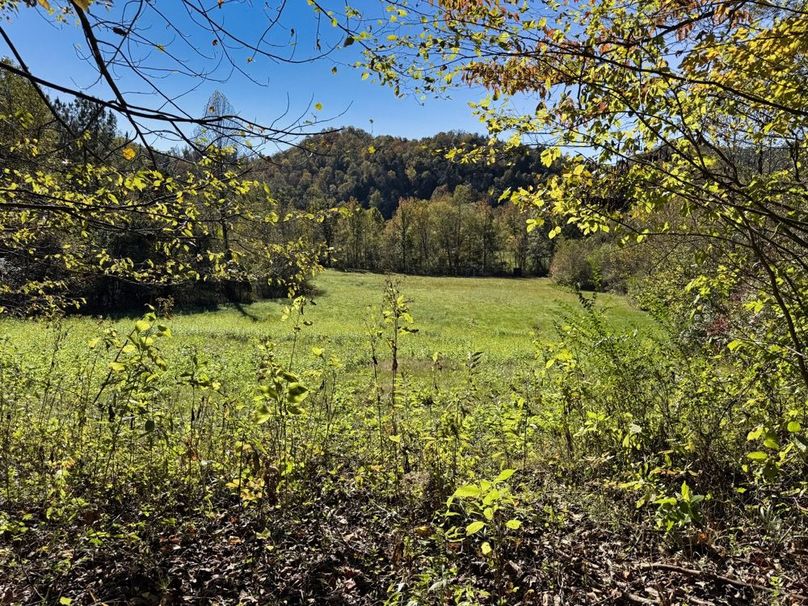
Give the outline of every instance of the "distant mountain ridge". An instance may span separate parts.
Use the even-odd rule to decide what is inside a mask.
[[[375,136],[356,128],[347,129],[306,139],[300,148],[292,148],[275,154],[259,172],[269,185],[276,198],[299,208],[326,208],[356,199],[364,207],[377,207],[385,218],[391,218],[401,198],[428,199],[441,192],[452,193],[457,186],[463,184],[469,186],[477,199],[495,203],[505,188],[523,186],[533,183],[546,171],[539,159],[539,150],[523,146],[498,155],[498,160],[491,165],[486,162],[464,163],[446,158],[446,152],[453,148],[484,146],[487,140],[482,135],[459,132],[448,132],[421,139],[411,139],[389,136]]]

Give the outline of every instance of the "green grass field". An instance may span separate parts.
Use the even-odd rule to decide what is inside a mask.
[[[538,342],[553,340],[554,326],[579,307],[576,294],[542,279],[470,278],[392,276],[409,302],[417,333],[402,338],[400,355],[402,372],[417,377],[429,370],[433,353],[439,352],[450,370],[460,367],[470,352],[483,352],[483,364],[505,369],[516,368],[535,356]],[[282,358],[290,354],[294,337],[292,322],[281,319],[288,300],[267,300],[238,308],[226,305],[218,310],[176,313],[168,322],[174,337],[160,345],[171,361],[193,346],[212,361],[225,376],[244,379],[246,373],[252,374],[253,351],[260,340],[269,338]],[[385,275],[326,271],[315,279],[314,305],[306,306],[303,318],[311,324],[302,326],[296,347],[296,367],[304,367],[312,360],[311,349],[316,346],[340,358],[348,376],[366,375],[370,358],[367,324],[382,305]],[[36,357],[47,356],[57,331],[66,331],[67,346],[61,352],[68,364],[71,357],[81,358],[87,342],[111,326],[123,333],[130,331],[134,318],[106,320],[84,317],[69,317],[58,325],[6,320],[1,327],[19,352]],[[615,328],[648,330],[653,321],[623,297],[598,294],[597,303]]]

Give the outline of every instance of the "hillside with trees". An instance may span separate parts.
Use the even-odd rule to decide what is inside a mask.
[[[485,136],[463,133],[444,133],[417,140],[372,135],[356,129],[351,128],[304,140],[302,147],[281,152],[254,167],[254,174],[267,183],[272,194],[286,206],[310,211],[337,208],[341,211],[326,218],[305,235],[323,249],[323,264],[348,269],[439,275],[547,275],[552,250],[541,230],[528,234],[525,223],[529,215],[510,204],[501,203],[506,190],[537,186],[551,171],[540,162],[540,149],[522,145],[507,149],[501,141],[489,146]],[[488,146],[498,159],[493,163],[481,157],[457,162],[453,156]]]
[[[364,207],[377,209],[385,219],[391,219],[401,199],[429,199],[441,194],[451,195],[460,184],[469,188],[475,199],[494,206],[506,189],[524,187],[536,184],[546,170],[539,160],[540,151],[525,145],[506,150],[501,142],[492,148],[497,152],[496,162],[490,163],[483,158],[463,163],[449,159],[453,150],[473,150],[487,145],[487,138],[481,135],[462,133],[442,133],[427,138],[412,140],[386,136],[374,136],[352,127],[336,132],[328,133],[302,142],[300,146],[273,155],[256,173],[265,180],[276,197],[300,208],[325,208],[337,206],[355,199]]]

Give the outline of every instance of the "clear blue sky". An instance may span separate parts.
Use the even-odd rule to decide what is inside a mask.
[[[321,45],[326,48],[332,45],[339,47],[328,56],[314,61],[291,65],[259,57],[248,63],[246,53],[230,48],[235,63],[245,70],[249,77],[232,71],[228,65],[216,66],[223,53],[222,44],[213,45],[211,35],[192,25],[180,2],[173,0],[160,0],[157,6],[187,37],[187,46],[155,15],[140,21],[151,42],[162,44],[185,65],[210,70],[215,81],[172,74],[156,81],[162,91],[170,96],[183,95],[181,105],[187,112],[197,115],[203,112],[207,98],[217,88],[224,93],[241,116],[262,123],[271,122],[286,109],[288,100],[291,117],[305,112],[307,117],[331,118],[328,126],[356,126],[375,133],[409,137],[421,137],[448,130],[481,131],[481,126],[468,107],[467,102],[480,99],[482,92],[465,89],[453,90],[450,99],[427,99],[422,103],[414,97],[396,98],[391,89],[361,78],[362,72],[350,66],[359,56],[359,44],[342,49],[343,34],[324,22],[320,24]],[[39,8],[29,8],[21,4],[19,10],[3,26],[34,73],[48,80],[84,89],[110,99],[109,90],[95,81],[97,73],[87,63],[88,50],[73,16],[61,25]],[[304,0],[289,0],[281,21],[272,31],[268,40],[279,54],[302,59],[315,53],[316,24],[311,9]],[[246,39],[256,40],[272,15],[263,13],[257,1],[259,9],[238,3],[228,3],[213,13],[229,30]],[[152,107],[160,106],[160,97],[130,73],[119,70],[116,74],[122,90],[135,95],[130,98],[135,102]],[[169,63],[160,52],[150,45],[134,52],[150,66],[177,67],[177,63]],[[94,16],[115,16],[124,3],[115,3],[111,13],[98,2],[89,9]],[[113,32],[101,31],[100,37],[116,42]],[[0,56],[11,56],[0,40]],[[306,107],[321,102],[322,111]],[[190,47],[195,47],[208,58],[201,57]],[[208,5],[216,6],[216,0],[211,0]],[[294,52],[291,40],[297,41]],[[265,4],[277,5],[277,0]]]

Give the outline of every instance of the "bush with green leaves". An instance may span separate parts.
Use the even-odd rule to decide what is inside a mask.
[[[594,265],[591,258],[596,248],[594,241],[587,239],[562,239],[558,243],[550,265],[550,277],[559,284],[581,290],[592,290],[599,287],[600,281],[599,268]]]
[[[507,482],[516,471],[512,469],[505,469],[494,480],[482,480],[476,483],[466,484],[457,488],[447,501],[446,519],[452,524],[444,535],[448,541],[464,541],[467,537],[479,545],[480,552],[485,556],[491,556],[498,548],[502,548],[510,532],[519,530],[522,524],[520,520],[514,517],[518,502]]]

